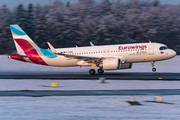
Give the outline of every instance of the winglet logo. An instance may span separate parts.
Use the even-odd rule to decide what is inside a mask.
[[[160,53],[163,54],[165,52],[161,51]]]

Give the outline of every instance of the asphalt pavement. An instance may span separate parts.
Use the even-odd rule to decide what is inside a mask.
[[[126,72],[128,73],[110,72],[112,73],[107,73],[100,75],[99,74],[91,75],[83,73],[48,73],[50,74],[44,73],[35,73],[31,74],[25,73],[19,74],[21,73],[16,74],[18,73],[4,74],[5,75],[1,74],[0,76],[0,79],[48,79],[63,80],[67,79],[76,80],[96,80],[103,77],[104,78],[108,80],[160,80],[179,81],[180,79],[180,73],[156,73],[146,72],[142,73],[138,72],[130,73]]]
[[[123,95],[180,95],[180,89],[144,89],[142,90],[24,90],[6,91],[0,91],[0,97],[5,96],[26,96],[35,97],[52,96],[102,96]]]

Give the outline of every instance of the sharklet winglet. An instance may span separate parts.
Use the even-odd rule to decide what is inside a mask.
[[[95,45],[91,42],[89,42],[91,46],[93,46]]]
[[[52,45],[48,42],[47,41],[48,46],[49,46],[53,53],[58,53]]]

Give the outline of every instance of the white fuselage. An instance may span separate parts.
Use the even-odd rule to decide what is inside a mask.
[[[176,54],[176,52],[171,49],[168,49],[160,50],[160,47],[165,46],[164,44],[156,43],[138,43],[136,44],[125,44],[111,45],[87,47],[81,47],[67,48],[63,48],[55,49],[60,53],[62,53],[72,55],[84,56],[99,57],[111,57],[118,58],[120,59],[122,63],[129,63],[144,62],[159,61],[169,59],[175,56]],[[67,67],[74,66],[81,66],[85,65],[86,66],[90,66],[90,64],[83,64],[77,59],[73,59],[69,58],[59,55],[58,57],[54,58],[49,58],[46,56],[42,56],[43,60],[45,60],[48,65],[53,66]]]

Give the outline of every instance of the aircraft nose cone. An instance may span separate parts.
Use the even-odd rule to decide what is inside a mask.
[[[178,55],[177,54],[174,50],[174,56]]]
[[[176,56],[176,53],[173,49],[171,52],[171,56],[174,57]]]

